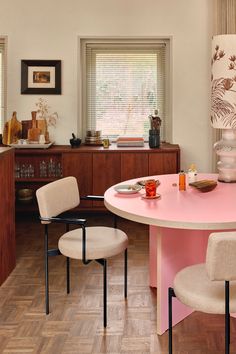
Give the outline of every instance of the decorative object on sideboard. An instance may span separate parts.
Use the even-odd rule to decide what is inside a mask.
[[[24,139],[19,139],[17,143],[10,144],[10,146],[15,148],[18,149],[47,149],[53,145],[53,142],[41,144],[39,143],[29,142],[28,140]]]
[[[22,127],[22,133],[21,138],[23,139],[27,139],[28,135],[28,131],[31,127],[32,129],[32,120],[23,120],[21,121]]]
[[[107,148],[105,149],[109,148],[110,144],[110,141],[108,137],[104,137],[102,140],[103,146],[103,148]]]
[[[117,147],[144,147],[144,138],[140,136],[118,136],[117,140],[116,141]]]
[[[19,203],[24,204],[31,204],[34,198],[34,190],[33,190],[29,188],[22,188],[24,189],[19,189],[17,192],[17,199]]]
[[[158,111],[157,109],[154,111],[154,115],[150,115],[149,118],[150,122],[149,139],[149,147],[152,148],[159,148],[160,146],[160,134],[161,120],[159,116],[158,115]]]
[[[12,117],[9,121],[5,123],[3,134],[3,144],[8,145],[14,143],[16,143],[21,137],[22,129],[22,125],[17,119],[17,113],[14,111],[12,115]]]
[[[48,128],[55,128],[57,123],[58,117],[57,112],[50,113],[50,107],[45,99],[39,98],[38,102],[36,102],[37,111],[35,110],[31,112],[32,120],[23,120],[22,123],[18,121],[16,116],[16,112],[13,112],[12,118],[5,124],[3,136],[3,144],[12,146],[18,148],[31,148],[29,147],[38,148],[47,148],[51,146],[53,142],[50,141]]]
[[[21,94],[61,94],[61,60],[21,60]]]
[[[87,130],[85,140],[85,144],[88,145],[92,145],[96,146],[103,145],[101,134],[101,131],[93,130]]]
[[[39,128],[37,128],[36,117],[37,113],[36,111],[32,111],[31,113],[32,117],[32,129],[31,127],[28,131],[28,140],[33,143],[38,143],[40,134],[41,134],[41,129]]]
[[[225,35],[218,35],[213,37],[212,48],[212,64],[211,109],[211,123],[213,128],[222,129],[222,139],[215,143],[214,147],[219,160],[218,161],[217,165],[219,173],[218,180],[225,182],[236,182],[236,99],[236,77],[235,73],[236,67],[236,35],[227,34]]]
[[[76,138],[75,134],[73,132],[72,134],[72,138],[70,140],[70,144],[72,148],[76,148],[80,146],[81,142],[81,139],[80,138]]]
[[[50,107],[47,102],[46,99],[41,98],[40,97],[36,103],[37,111],[37,127],[41,129],[41,134],[44,134],[45,138],[45,143],[49,143],[50,141],[48,128],[53,127],[51,128],[55,128],[58,120],[58,113],[56,112],[51,113],[50,111]]]

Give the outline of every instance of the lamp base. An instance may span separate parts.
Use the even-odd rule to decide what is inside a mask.
[[[236,183],[236,181],[235,177],[234,177],[231,175],[226,175],[228,176],[222,175],[219,174],[218,179],[219,182],[230,183]]]
[[[214,148],[219,159],[217,166],[219,173],[218,180],[222,182],[232,183],[236,183],[236,129],[222,129],[222,139],[214,144]]]

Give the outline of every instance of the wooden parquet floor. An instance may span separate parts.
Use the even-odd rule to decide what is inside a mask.
[[[79,261],[71,260],[71,293],[67,296],[65,288],[65,257],[59,256],[50,258],[50,313],[47,317],[44,312],[44,277],[43,254],[43,228],[36,219],[17,219],[17,264],[15,269],[7,280],[0,288],[0,353],[9,354],[47,353],[54,354],[64,353],[71,354],[106,354],[145,354],[150,353],[167,354],[167,333],[160,337],[156,335],[156,292],[148,287],[148,227],[119,219],[118,227],[126,231],[129,237],[128,301],[123,300],[123,257],[119,256],[109,260],[108,265],[108,327],[104,331],[102,317],[102,267],[94,262],[87,266],[83,266]],[[209,315],[196,312],[176,326],[173,331],[174,339],[174,354],[217,354],[224,353],[224,320],[222,316]],[[56,246],[58,234],[63,233],[64,229],[62,225],[51,225],[51,246]],[[107,215],[93,217],[96,223],[112,226],[112,218]],[[232,328],[231,335],[232,344],[231,353],[236,353],[235,326],[236,320],[232,318],[231,323]]]

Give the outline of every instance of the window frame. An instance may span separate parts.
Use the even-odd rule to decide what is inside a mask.
[[[172,36],[152,37],[108,37],[86,36],[78,37],[78,110],[78,134],[84,139],[86,135],[86,127],[87,123],[86,110],[86,62],[86,44],[105,45],[107,44],[112,45],[120,44],[127,45],[147,45],[150,47],[162,44],[166,45],[165,82],[165,107],[166,121],[164,134],[165,136],[165,141],[172,142],[172,72]]]

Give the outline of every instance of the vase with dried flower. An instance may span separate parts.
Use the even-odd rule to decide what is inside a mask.
[[[41,135],[42,133],[45,137],[45,142],[48,143],[50,142],[49,135],[48,127],[56,127],[58,116],[57,112],[50,113],[50,107],[45,99],[41,98],[40,97],[37,103],[36,101],[37,113],[37,127],[41,129]]]
[[[154,115],[150,115],[149,117],[150,123],[149,138],[149,147],[152,148],[159,148],[160,146],[160,134],[161,120],[159,116],[158,117],[158,112],[157,108],[154,112]]]

